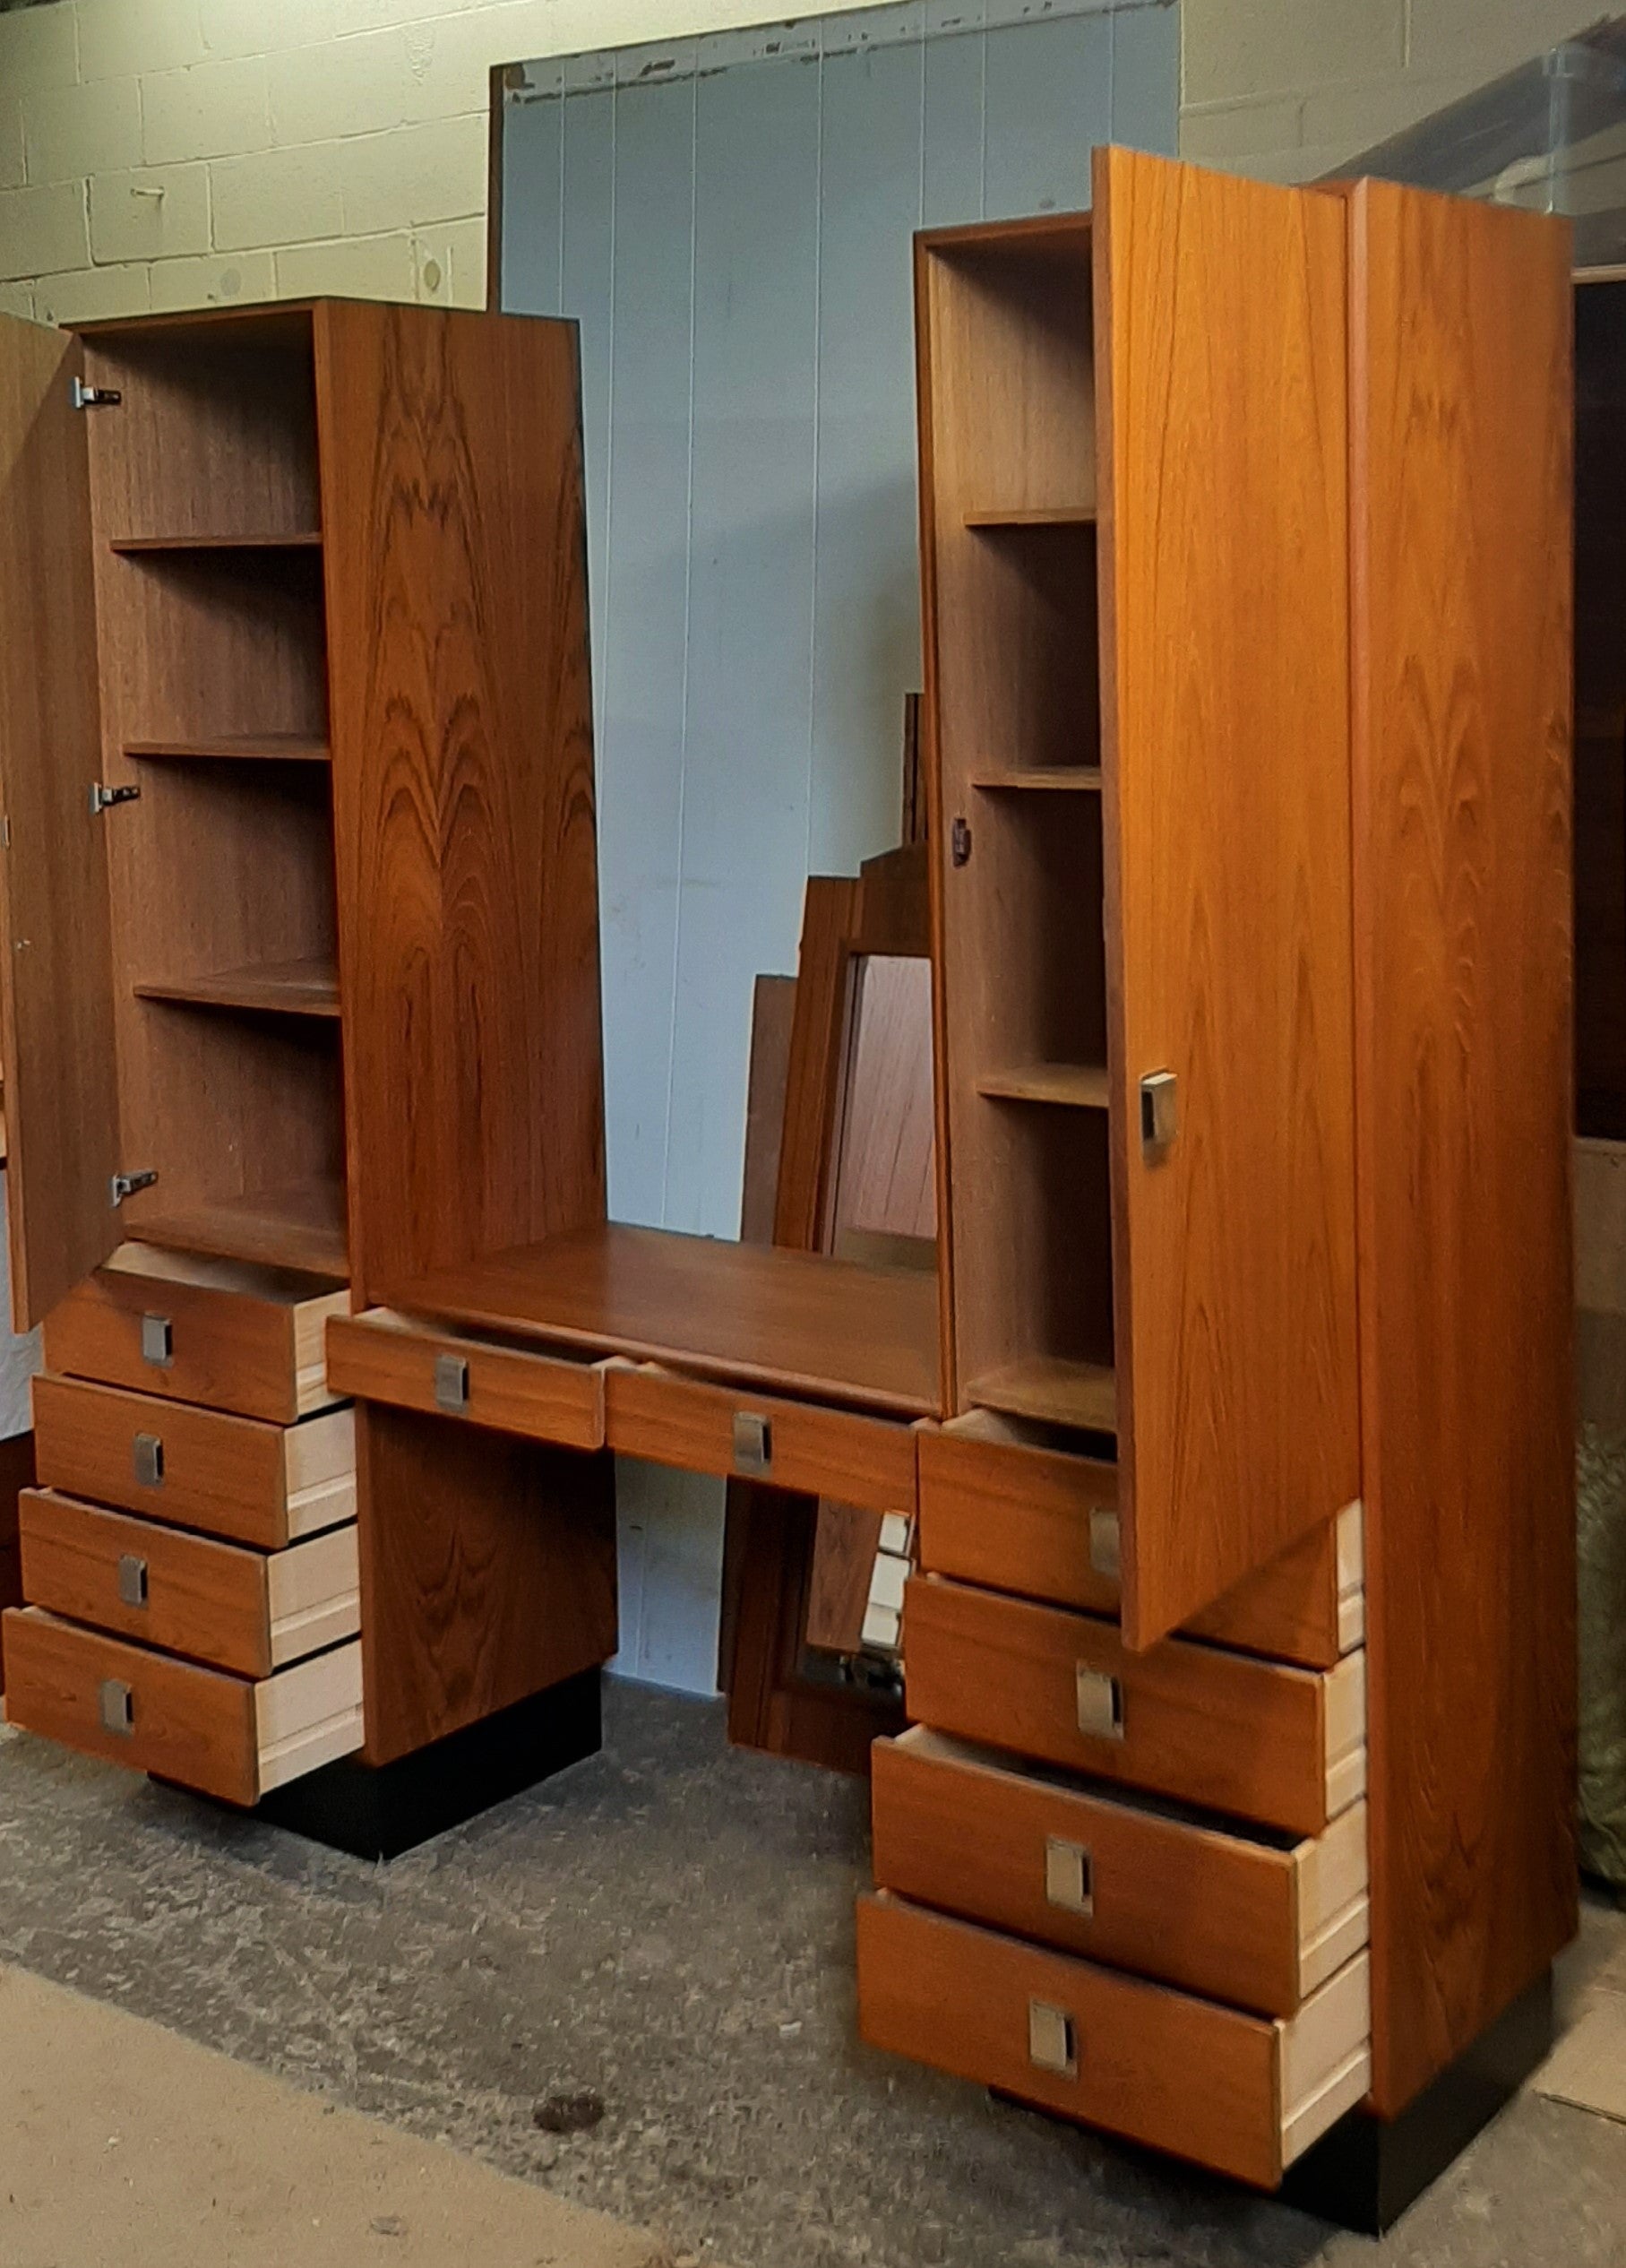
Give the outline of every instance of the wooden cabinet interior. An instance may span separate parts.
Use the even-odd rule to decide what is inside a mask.
[[[1584,1136],[1626,1140],[1626,274],[1578,275],[1575,299],[1576,402],[1575,851],[1576,1013],[1575,1032],[1577,1132]]]

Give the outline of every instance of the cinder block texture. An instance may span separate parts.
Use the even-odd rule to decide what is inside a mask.
[[[200,163],[100,174],[90,182],[90,220],[92,258],[97,263],[125,263],[204,254],[210,249],[210,193],[208,168]]]

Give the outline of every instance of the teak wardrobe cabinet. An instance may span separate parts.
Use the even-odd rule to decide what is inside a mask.
[[[1576,1927],[1570,1255],[1571,304],[1564,225],[1374,183],[1282,190],[1116,151],[1097,153],[1092,213],[925,234],[916,244],[922,540],[935,898],[945,1425],[920,1439],[920,1565],[902,1616],[908,1734],[875,1758],[875,1893],[859,1913],[860,2022],[872,2041],[1272,2186],[1296,2159],[1315,2203],[1386,2221],[1537,2052],[1551,1961]],[[1183,1820],[1133,1802],[1136,1789],[1204,1808]]]
[[[4,782],[4,1055],[11,1140],[8,1197],[16,1322],[46,1324],[39,1491],[23,1505],[26,1613],[7,1620],[12,1718],[243,1803],[348,1751],[389,1766],[500,1714],[535,1768],[550,1688],[564,1745],[592,1741],[598,1666],[616,1643],[608,1461],[485,1436],[428,1437],[410,1416],[338,1408],[325,1379],[325,1322],[395,1276],[597,1218],[604,1201],[596,873],[577,341],[573,325],[359,303],[322,302],[116,322],[67,334],[8,319],[0,327],[0,782]],[[495,1762],[443,1752],[438,1799]]]

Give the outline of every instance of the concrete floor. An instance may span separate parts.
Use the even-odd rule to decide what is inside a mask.
[[[866,1876],[865,1791],[853,1782],[727,1750],[718,1706],[617,1685],[609,1688],[605,1755],[387,1869],[373,1869],[17,1736],[0,1738],[0,1957],[164,2024],[244,2061],[665,2236],[676,2259],[761,2268],[1613,2268],[1626,2255],[1626,2126],[1527,2093],[1381,2246],[859,2048],[853,2038],[851,1899]],[[562,2136],[538,2130],[538,2100],[586,2088],[600,2091],[607,2110],[591,2131]],[[1576,1980],[1626,1970],[1626,1919],[1592,1910]]]

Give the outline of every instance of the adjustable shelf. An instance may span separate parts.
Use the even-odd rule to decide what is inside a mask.
[[[314,958],[260,966],[248,966],[196,978],[136,984],[133,988],[137,997],[181,1005],[331,1019],[340,1015],[336,965],[331,959]]]
[[[1087,1362],[1037,1358],[968,1382],[966,1393],[972,1403],[1005,1414],[1077,1429],[1116,1435],[1117,1420],[1115,1375],[1111,1367]]]
[[[220,552],[276,552],[320,550],[323,539],[320,532],[307,530],[296,532],[260,531],[245,533],[202,534],[115,538],[109,540],[109,549],[116,555],[129,556]]]
[[[1099,794],[1102,789],[1102,772],[1098,766],[1058,764],[1034,768],[972,773],[969,784],[979,792],[1062,792]]]
[[[187,761],[191,760],[329,763],[331,751],[324,737],[291,733],[237,734],[186,739],[179,737],[125,742],[123,752],[127,758],[142,761]]]
[[[1097,517],[1096,505],[1086,504],[1074,505],[981,509],[966,513],[963,525],[972,530],[1093,528]]]
[[[988,1099],[1039,1103],[1106,1111],[1109,1107],[1109,1081],[1106,1067],[1061,1063],[1042,1063],[981,1075],[976,1082],[978,1094]]]

